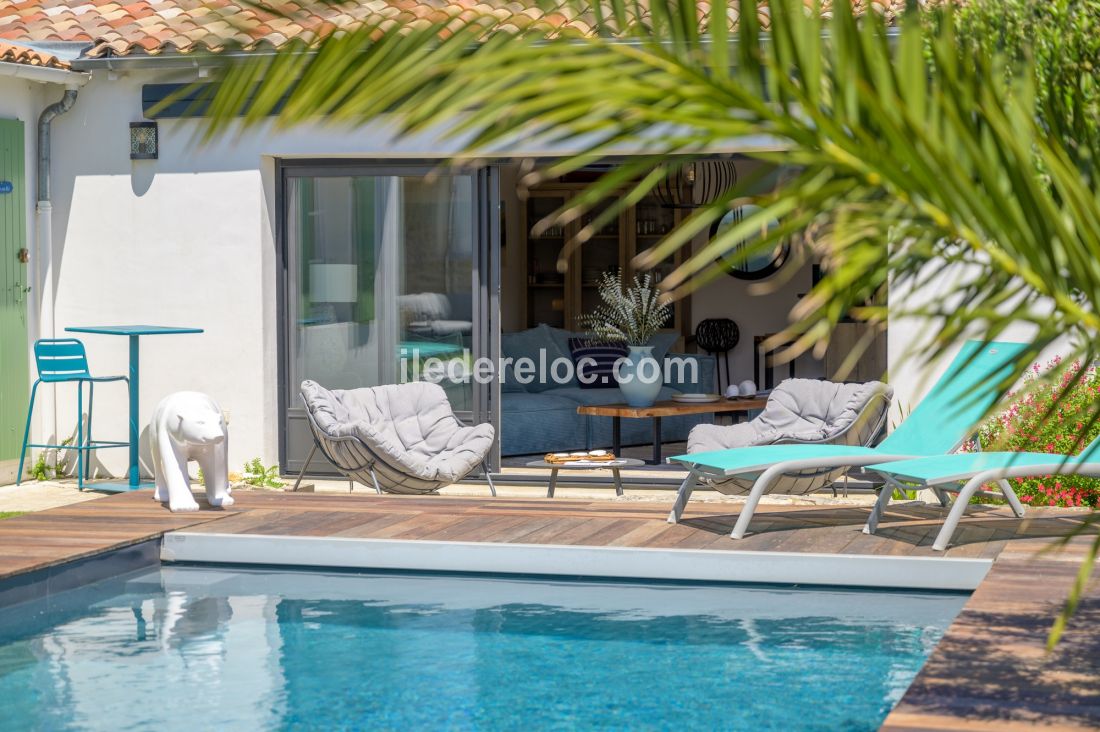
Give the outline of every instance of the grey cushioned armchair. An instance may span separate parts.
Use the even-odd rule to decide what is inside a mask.
[[[878,381],[850,384],[808,379],[789,379],[780,383],[771,394],[763,411],[751,421],[727,426],[699,425],[693,428],[688,437],[688,454],[782,443],[809,443],[870,446],[883,430],[893,394],[893,387]],[[802,494],[813,492],[839,478],[848,468],[809,470],[782,476],[769,493]],[[712,483],[715,489],[728,494],[749,493],[756,479],[750,478],[733,478]]]
[[[344,390],[328,390],[315,382],[307,380],[301,383],[301,392],[315,444],[302,470],[302,474],[318,449],[349,479],[373,486],[377,492],[415,494],[435,492],[441,487],[461,480],[479,466],[483,466],[495,436],[492,424],[466,426],[455,416],[443,389],[437,384],[421,382]],[[496,493],[490,478],[489,485],[494,497]]]

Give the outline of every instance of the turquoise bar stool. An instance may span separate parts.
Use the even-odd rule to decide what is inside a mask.
[[[77,451],[78,488],[84,490],[84,478],[90,467],[90,452],[97,449],[129,446],[129,441],[97,441],[92,438],[92,414],[94,395],[94,385],[101,382],[128,381],[127,376],[112,376],[94,377],[90,374],[84,344],[78,339],[67,338],[63,339],[40,339],[34,343],[34,353],[38,376],[32,388],[17,476],[17,485],[21,482],[27,448],[70,449]],[[28,443],[31,422],[37,390],[41,383],[65,383],[76,382],[78,390],[78,417],[76,445]],[[83,406],[84,384],[88,384],[88,415],[87,440],[85,440],[83,420]]]

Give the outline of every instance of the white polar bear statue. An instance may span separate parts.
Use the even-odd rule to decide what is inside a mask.
[[[202,470],[208,503],[213,506],[227,507],[233,504],[228,481],[227,445],[228,437],[223,413],[215,401],[208,395],[196,392],[177,392],[166,397],[159,403],[154,411],[150,427],[151,448],[155,479],[154,500],[166,502],[172,512],[200,510],[192,494],[188,476],[188,461],[195,460]]]

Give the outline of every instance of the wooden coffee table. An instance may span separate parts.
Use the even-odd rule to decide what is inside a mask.
[[[613,421],[612,452],[617,455],[621,455],[621,419],[626,418],[632,419],[649,418],[653,420],[653,458],[650,464],[660,464],[662,460],[661,424],[662,418],[682,415],[730,413],[739,418],[748,411],[763,409],[767,402],[765,398],[758,398],[729,400],[724,398],[710,403],[685,403],[670,401],[660,401],[649,407],[632,407],[626,404],[594,405],[579,406],[577,410],[579,414],[586,415],[611,417]]]

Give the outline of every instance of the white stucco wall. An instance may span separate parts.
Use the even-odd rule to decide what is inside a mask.
[[[273,368],[275,360],[274,332],[265,327],[265,309],[275,309],[264,279],[273,280],[273,238],[266,197],[273,189],[263,183],[263,157],[256,147],[198,149],[176,123],[161,124],[160,160],[130,161],[128,123],[142,119],[140,100],[142,78],[126,76],[114,81],[97,72],[69,114],[55,120],[53,156],[54,247],[57,276],[56,333],[74,325],[121,324],[189,325],[204,328],[204,335],[142,337],[140,420],[144,425],[158,400],[172,391],[191,389],[211,393],[231,415],[230,465],[235,470],[248,458],[259,455],[271,462],[276,455]],[[121,384],[100,387],[96,416],[97,437],[126,438],[126,394]],[[99,374],[126,374],[128,353],[126,338],[83,334],[93,370]],[[60,431],[75,423],[75,402],[72,394],[58,394]],[[125,449],[99,453],[108,470],[119,476],[125,464]]]

